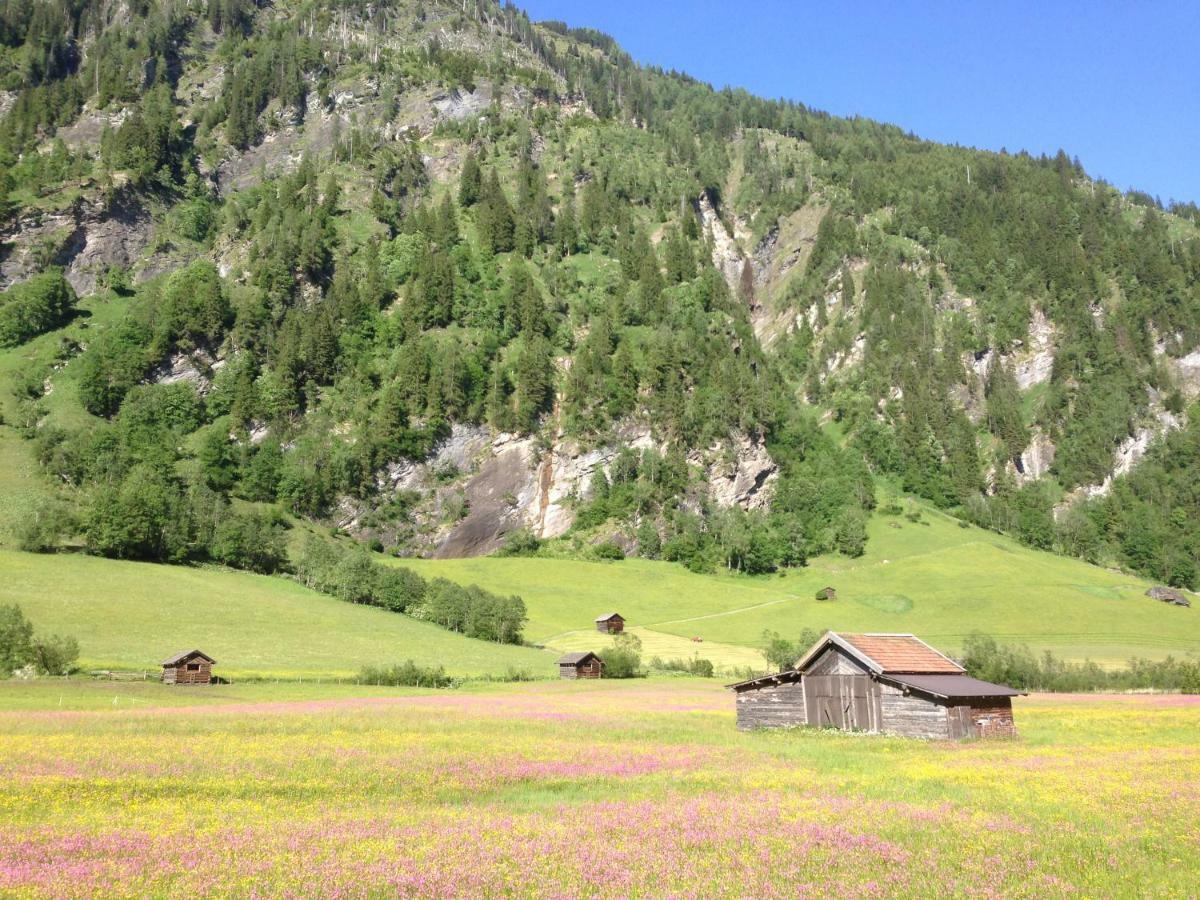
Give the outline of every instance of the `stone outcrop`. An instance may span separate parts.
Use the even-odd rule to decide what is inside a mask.
[[[81,296],[94,292],[100,277],[109,266],[130,267],[138,260],[152,238],[153,223],[149,214],[131,191],[118,191],[106,202],[101,196],[77,200],[70,208],[54,213],[35,213],[21,218],[2,241],[12,247],[0,263],[0,288],[23,280],[41,270],[45,259],[64,268],[67,280]]]
[[[653,436],[649,426],[626,423],[617,430],[614,441],[599,447],[584,447],[573,441],[558,441],[547,449],[537,439],[502,433],[494,436],[482,426],[456,425],[427,461],[393,463],[380,475],[379,486],[386,496],[409,490],[421,496],[412,513],[414,549],[441,558],[483,555],[499,548],[511,532],[526,528],[539,539],[563,536],[574,522],[576,503],[589,500],[594,474],[598,469],[607,472],[622,448],[666,450]],[[737,435],[687,456],[698,475],[697,484],[717,505],[764,508],[778,472],[760,437]],[[368,531],[358,526],[370,511],[345,501],[338,525],[353,531]]]

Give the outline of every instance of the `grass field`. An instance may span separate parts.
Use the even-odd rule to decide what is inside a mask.
[[[81,662],[85,668],[156,669],[159,662],[175,651],[199,647],[218,659],[218,674],[233,678],[251,674],[262,676],[353,676],[362,665],[398,662],[407,659],[426,665],[443,665],[453,674],[501,673],[510,666],[549,676],[554,672],[554,657],[547,652],[474,640],[401,615],[343,602],[311,591],[289,580],[216,569],[202,569],[105,560],[76,554],[46,556],[0,551],[0,603],[18,602],[39,631],[73,634],[81,643]]]
[[[0,771],[0,893],[16,895],[437,896],[875,896],[1190,896],[1200,881],[1200,752],[1200,697],[1040,697],[1017,701],[1019,740],[953,744],[826,732],[737,733],[730,695],[711,681],[678,680],[481,686],[447,693],[266,684],[195,689],[71,682],[0,683]]]
[[[629,626],[683,639],[686,656],[697,650],[717,663],[738,664],[721,653],[721,645],[760,647],[765,628],[795,637],[803,628],[913,632],[945,649],[957,649],[966,635],[977,630],[1071,658],[1117,663],[1134,654],[1151,658],[1200,652],[1200,614],[1153,601],[1143,595],[1150,582],[1071,559],[1028,549],[1003,536],[972,527],[962,528],[957,521],[924,507],[921,522],[878,515],[871,518],[867,553],[857,561],[838,556],[814,559],[808,567],[776,577],[698,576],[677,565],[637,560],[604,563],[532,558],[485,558],[440,561],[396,560],[426,576],[479,583],[496,591],[521,593],[530,609],[529,636],[556,648],[579,649],[592,638],[591,621],[598,614],[615,610],[626,616]],[[826,585],[837,587],[837,602],[816,602],[814,592]],[[688,639],[699,636],[706,642],[695,646]]]

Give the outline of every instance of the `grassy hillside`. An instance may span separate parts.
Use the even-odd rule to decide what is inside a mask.
[[[80,640],[83,667],[156,668],[159,661],[177,650],[198,646],[217,658],[219,675],[350,676],[365,664],[388,663],[411,659],[422,664],[441,664],[454,674],[500,673],[510,666],[550,675],[554,658],[546,652],[473,640],[403,616],[338,601],[284,579],[210,569],[199,569],[105,560],[77,555],[42,556],[0,551],[0,603],[18,602],[39,631],[70,633]]]
[[[601,563],[535,558],[402,561],[425,576],[484,584],[495,591],[522,593],[530,610],[529,636],[557,648],[601,647],[604,638],[588,631],[594,616],[617,609],[639,630],[686,639],[660,655],[689,655],[696,651],[718,663],[739,664],[722,654],[722,645],[759,646],[765,628],[793,637],[804,627],[912,632],[950,650],[958,647],[966,635],[977,630],[1067,656],[1114,663],[1135,655],[1157,658],[1200,651],[1200,613],[1155,602],[1143,595],[1150,582],[1051,554],[1033,551],[1001,536],[972,527],[964,528],[951,518],[924,508],[920,521],[877,515],[871,520],[866,554],[857,561],[838,556],[817,558],[809,567],[774,577],[699,576],[673,564],[635,560]],[[828,583],[839,590],[836,602],[816,602],[814,592]]]

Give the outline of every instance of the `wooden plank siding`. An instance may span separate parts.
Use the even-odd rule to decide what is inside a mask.
[[[880,684],[882,714],[881,731],[906,736],[933,739],[950,739],[950,725],[946,707],[931,700],[910,694],[906,695],[898,688],[884,684]]]
[[[739,692],[736,696],[737,729],[794,727],[806,724],[804,686],[799,680],[770,686],[757,690]]]

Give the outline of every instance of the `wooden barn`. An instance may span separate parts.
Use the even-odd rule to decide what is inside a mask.
[[[835,588],[831,586],[827,586],[816,592],[815,599],[819,601],[831,601],[837,599],[837,592]]]
[[[957,739],[1016,735],[1011,698],[1024,692],[969,677],[961,666],[911,634],[848,634],[827,632],[790,670],[730,685],[736,696],[737,728],[807,726],[876,732],[931,739]]]
[[[215,660],[198,649],[178,653],[162,663],[162,682],[169,684],[210,684],[212,680],[212,670]]]
[[[618,613],[614,612],[598,616],[595,621],[597,631],[609,634],[618,634],[623,632],[625,619]]]
[[[600,678],[602,673],[603,662],[594,652],[579,652],[565,655],[558,661],[560,678],[567,679]]]

